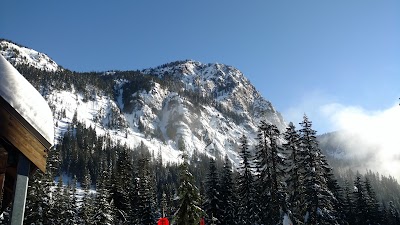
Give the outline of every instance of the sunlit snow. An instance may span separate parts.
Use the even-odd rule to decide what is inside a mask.
[[[54,133],[52,113],[47,103],[38,91],[14,68],[4,57],[0,55],[0,96],[6,101],[26,120],[53,146],[54,140]]]

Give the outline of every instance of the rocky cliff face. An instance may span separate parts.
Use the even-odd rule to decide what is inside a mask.
[[[111,71],[93,74],[76,73],[63,69],[47,56],[34,50],[16,45],[3,39],[0,43],[0,53],[13,64],[24,68],[25,73],[34,73],[31,79],[47,100],[53,111],[55,119],[56,138],[60,138],[74,118],[95,129],[98,135],[108,135],[116,142],[125,143],[129,146],[133,147],[143,143],[156,153],[160,151],[164,159],[171,161],[177,161],[180,153],[179,148],[184,147],[190,155],[197,151],[213,156],[222,156],[227,155],[235,163],[239,163],[239,157],[237,153],[239,137],[244,134],[248,136],[251,143],[256,143],[257,126],[260,120],[264,119],[276,125],[283,131],[286,125],[280,113],[275,110],[271,103],[264,98],[241,72],[233,67],[217,63],[205,64],[191,60],[179,61],[140,71]]]

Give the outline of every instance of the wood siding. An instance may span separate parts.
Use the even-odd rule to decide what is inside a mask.
[[[45,172],[46,168],[46,162],[49,148],[51,147],[50,143],[45,139],[13,108],[0,96],[0,136],[7,140],[15,147],[20,151],[35,165],[42,171]]]

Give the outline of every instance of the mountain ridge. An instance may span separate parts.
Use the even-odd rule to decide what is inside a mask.
[[[4,39],[0,39],[0,52],[8,61],[14,65],[27,64],[39,69],[42,69],[48,71],[54,71],[63,69],[57,65],[58,64],[45,54],[29,48],[20,45]]]
[[[0,43],[0,53],[15,66],[20,67],[21,73],[28,77],[33,73],[29,81],[35,84],[52,108],[55,120],[56,134],[56,139],[60,139],[71,124],[74,118],[95,129],[98,135],[110,135],[114,141],[124,143],[133,148],[142,143],[154,152],[161,151],[163,157],[169,161],[176,161],[179,157],[179,143],[183,143],[189,154],[201,152],[212,157],[222,157],[226,155],[237,165],[240,159],[237,153],[238,147],[236,143],[241,135],[249,136],[249,142],[255,145],[257,128],[260,120],[264,119],[276,125],[282,130],[287,126],[280,113],[276,111],[272,104],[261,95],[244,75],[237,68],[217,63],[204,64],[193,60],[177,61],[141,71],[111,71],[95,73],[81,73],[65,70],[46,55],[25,47],[3,40]]]

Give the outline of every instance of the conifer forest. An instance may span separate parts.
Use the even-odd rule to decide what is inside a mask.
[[[260,118],[257,130],[256,144],[249,144],[249,136],[243,135],[234,142],[240,161],[237,167],[226,154],[215,154],[211,157],[203,152],[195,151],[188,154],[184,139],[177,141],[181,158],[173,162],[163,159],[162,149],[151,149],[141,141],[134,149],[113,139],[109,133],[99,134],[96,129],[83,123],[78,118],[76,114],[49,154],[46,173],[36,172],[30,180],[25,211],[25,224],[45,225],[56,224],[125,224],[154,225],[162,217],[167,217],[171,224],[184,225],[198,225],[203,218],[206,224],[235,225],[329,225],[400,225],[400,185],[394,177],[380,174],[371,170],[365,171],[350,170],[338,172],[336,162],[325,155],[310,118],[305,115],[299,124],[289,123],[285,130]],[[116,99],[114,88],[116,76],[96,73],[78,73],[66,70],[54,72],[39,71],[24,65],[15,66],[44,96],[49,88],[78,91],[86,101],[94,97],[97,90]],[[128,94],[140,90],[150,91],[149,83],[157,82],[193,102],[194,108],[201,104],[213,105],[233,121],[240,123],[244,117],[219,105],[212,96],[205,96],[186,91],[166,76],[162,79],[142,74],[138,71],[118,72],[123,79],[129,80],[122,87]],[[158,130],[149,132],[145,124],[138,124],[138,129],[148,138],[162,138]],[[117,117],[110,116],[107,126],[115,129],[128,126]],[[132,111],[134,107],[131,103],[136,96],[121,96],[125,106],[124,110]],[[8,224],[9,214],[4,212],[0,224]],[[166,131],[169,137],[178,136],[172,128]],[[53,117],[65,117],[65,111],[57,111]]]
[[[207,224],[281,224],[285,217],[289,217],[293,224],[381,224],[393,225],[400,224],[399,205],[399,185],[395,179],[370,172],[364,175],[350,171],[345,175],[337,177],[320,149],[310,120],[305,116],[298,130],[292,122],[284,133],[280,133],[276,126],[263,122],[259,125],[258,146],[249,146],[245,135],[239,141],[239,152],[243,159],[239,168],[233,168],[228,158],[209,158],[201,154],[187,155],[182,144],[182,163],[164,163],[160,154],[152,155],[146,147],[142,145],[134,150],[118,144],[114,145],[107,136],[98,137],[93,129],[87,128],[78,122],[71,125],[60,143],[52,152],[49,161],[47,174],[36,173],[29,185],[24,224],[155,224],[160,217],[165,216],[175,224],[199,224],[200,219],[204,218]],[[1,222],[7,223],[7,213]],[[59,175],[70,178],[65,182]]]

